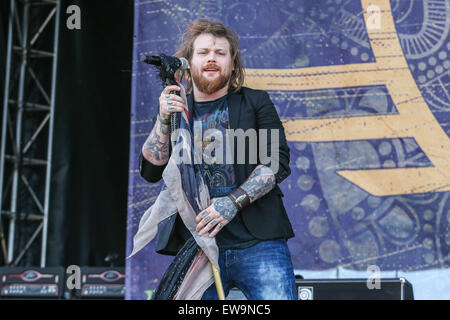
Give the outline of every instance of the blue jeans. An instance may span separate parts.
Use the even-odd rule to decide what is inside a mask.
[[[270,240],[261,242],[249,248],[236,250],[227,250],[219,253],[219,263],[222,283],[226,297],[232,287],[236,287],[241,290],[248,300],[297,300],[297,296],[295,284],[295,277],[290,253],[286,241],[282,240]],[[218,296],[214,282],[204,293],[202,300],[217,300]]]

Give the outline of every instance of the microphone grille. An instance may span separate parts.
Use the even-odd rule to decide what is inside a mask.
[[[183,57],[181,58],[179,58],[182,64],[180,68],[180,69],[184,71],[185,70],[189,69],[189,63],[187,59]]]

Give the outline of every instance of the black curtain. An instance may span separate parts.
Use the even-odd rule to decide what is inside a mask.
[[[124,266],[126,231],[131,86],[132,47],[133,39],[133,0],[61,0],[61,7],[59,55],[54,133],[51,195],[47,255],[47,266],[68,266],[74,264],[82,266],[98,266],[109,265],[104,261],[106,256],[112,253],[118,254],[117,266]],[[1,0],[0,5],[0,88],[1,106],[3,110],[3,98],[9,6],[9,1]],[[65,24],[70,15],[65,12],[70,5],[78,5],[81,10],[81,30],[69,30]],[[33,259],[23,260],[38,265],[40,252],[32,252]]]
[[[62,0],[55,122],[55,137],[53,157],[51,208],[47,262],[49,266],[67,266],[73,264],[95,266],[107,265],[104,260],[108,254],[115,253],[119,255],[117,266],[124,266],[126,234],[130,118],[132,53],[133,35],[133,14],[134,2],[130,0]],[[78,5],[81,10],[81,30],[69,30],[66,26],[66,21],[69,17],[65,10],[71,5]]]

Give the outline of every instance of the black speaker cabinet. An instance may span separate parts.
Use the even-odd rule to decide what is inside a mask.
[[[64,278],[65,280],[64,268],[60,267],[37,268],[29,267],[0,267],[0,299],[62,299],[64,294]]]
[[[123,300],[125,297],[125,267],[81,267],[81,288],[75,291],[75,297],[79,299],[118,299]]]
[[[365,279],[303,279],[296,279],[296,285],[299,300],[413,300],[413,289],[411,284],[404,278],[395,278],[393,279],[380,279],[378,283],[372,283]]]

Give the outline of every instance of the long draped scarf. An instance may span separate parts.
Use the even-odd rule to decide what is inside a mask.
[[[181,114],[178,136],[167,165],[162,175],[164,183],[162,190],[153,205],[145,212],[140,221],[138,231],[134,237],[133,250],[128,258],[134,255],[154,239],[158,231],[158,224],[178,212],[184,224],[192,236],[183,246],[163,276],[156,291],[153,296],[154,299],[199,300],[205,291],[214,281],[213,274],[210,266],[211,262],[219,271],[218,258],[218,249],[215,239],[207,236],[199,236],[196,227],[195,217],[200,212],[208,207],[211,201],[201,165],[194,161],[194,144],[192,131],[188,122],[189,113],[186,108]]]

